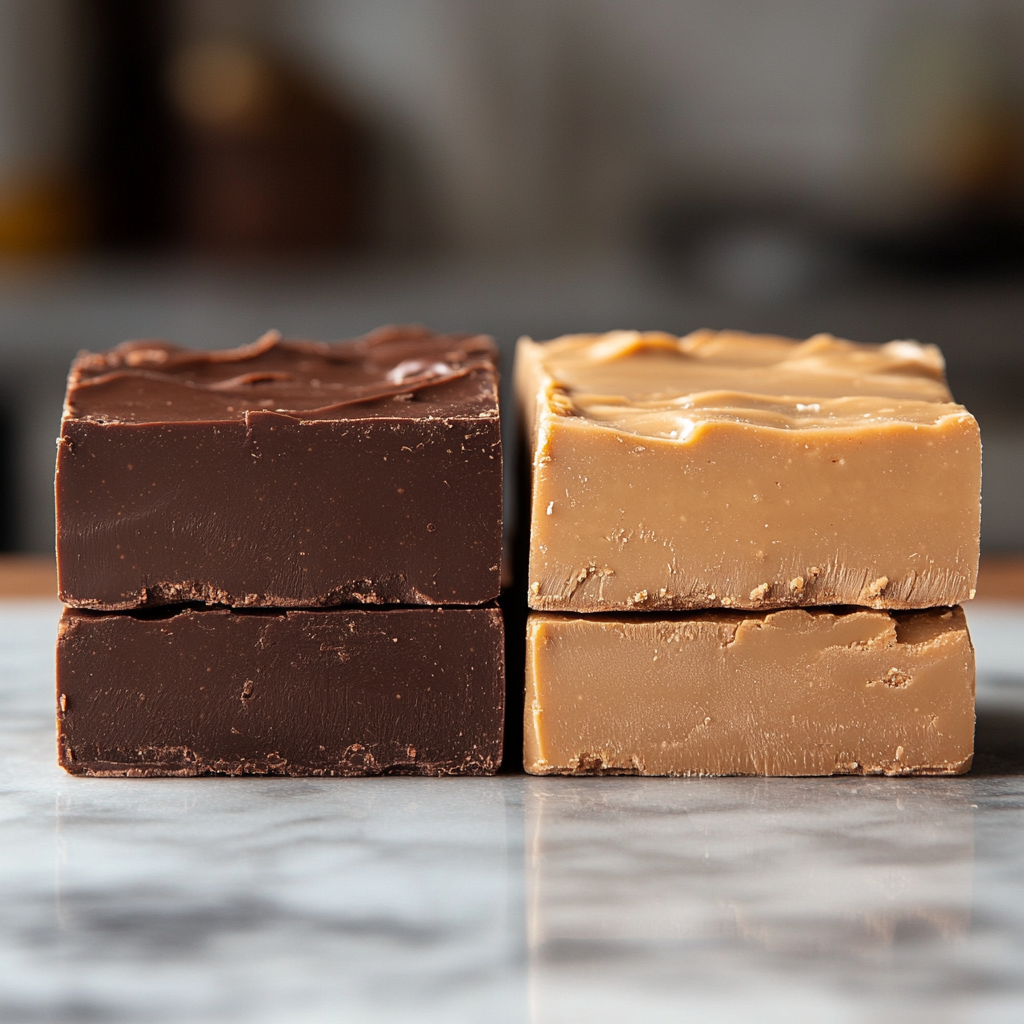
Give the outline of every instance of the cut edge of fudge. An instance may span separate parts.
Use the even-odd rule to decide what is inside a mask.
[[[490,775],[500,768],[503,743],[505,687],[503,615],[496,606],[466,608],[341,609],[277,612],[190,608],[128,613],[101,613],[65,608],[57,640],[57,696],[58,763],[72,775],[144,777],[219,775],[348,776],[385,775]]]
[[[973,757],[975,656],[961,608],[895,613],[849,608],[774,611],[767,613],[709,612],[667,616],[644,614],[626,616],[532,613],[528,621],[524,761],[527,773],[542,775],[889,775],[957,775],[969,770]]]

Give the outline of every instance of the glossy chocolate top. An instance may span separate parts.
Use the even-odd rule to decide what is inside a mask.
[[[109,423],[140,423],[247,420],[252,413],[272,413],[300,420],[330,420],[356,418],[431,418],[435,416],[497,417],[496,345],[485,335],[438,334],[419,326],[385,327],[355,340],[327,343],[284,339],[274,330],[250,345],[218,351],[189,350],[161,340],[128,341],[105,353],[81,352],[70,370],[64,416]]]

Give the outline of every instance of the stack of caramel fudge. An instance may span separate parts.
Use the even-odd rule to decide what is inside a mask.
[[[501,758],[505,688],[501,615],[497,608],[501,553],[502,474],[494,344],[484,337],[389,328],[351,342],[328,344],[284,340],[274,332],[245,348],[201,353],[154,341],[131,342],[102,354],[82,353],[72,366],[59,442],[56,480],[59,588],[65,607],[57,647],[58,747],[60,764],[73,774],[139,776],[262,773],[297,775],[484,774],[496,771]]]
[[[940,351],[908,340],[864,346],[823,335],[801,342],[779,337],[703,331],[685,337],[631,332],[519,343],[515,384],[532,460],[524,764],[535,774],[723,775],[954,774],[968,770],[974,749],[974,660],[961,603],[975,594],[979,548],[981,458],[978,424],[948,393]]]

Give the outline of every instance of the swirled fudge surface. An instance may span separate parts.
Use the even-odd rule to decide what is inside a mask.
[[[539,344],[524,338],[517,351],[517,395],[530,446],[532,471],[529,600],[534,609],[584,612],[721,608],[759,609],[848,604],[897,609],[955,605],[974,596],[979,552],[981,448],[977,421],[950,397],[939,349],[909,341],[864,346],[823,334],[804,341],[734,332],[699,331],[686,337],[636,332],[570,336]]]
[[[499,590],[502,501],[495,345],[484,336],[444,335],[413,327],[385,328],[353,341],[330,344],[287,340],[272,332],[250,346],[214,352],[188,350],[162,341],[132,341],[105,353],[82,353],[71,367],[57,459],[57,541],[60,597],[69,605],[110,611],[187,601],[248,607],[313,607],[346,604],[479,604],[495,599]]]

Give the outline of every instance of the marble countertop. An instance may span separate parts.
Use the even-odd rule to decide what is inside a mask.
[[[978,756],[973,774],[956,779],[536,779],[512,775],[489,779],[280,780],[276,779],[102,780],[69,778],[54,765],[51,646],[59,607],[48,601],[3,604],[0,619],[0,1016],[4,1024],[103,1022],[481,1022],[813,1022],[817,1024],[1016,1022],[1024,1019],[1024,605],[980,605],[968,611],[979,660]]]

